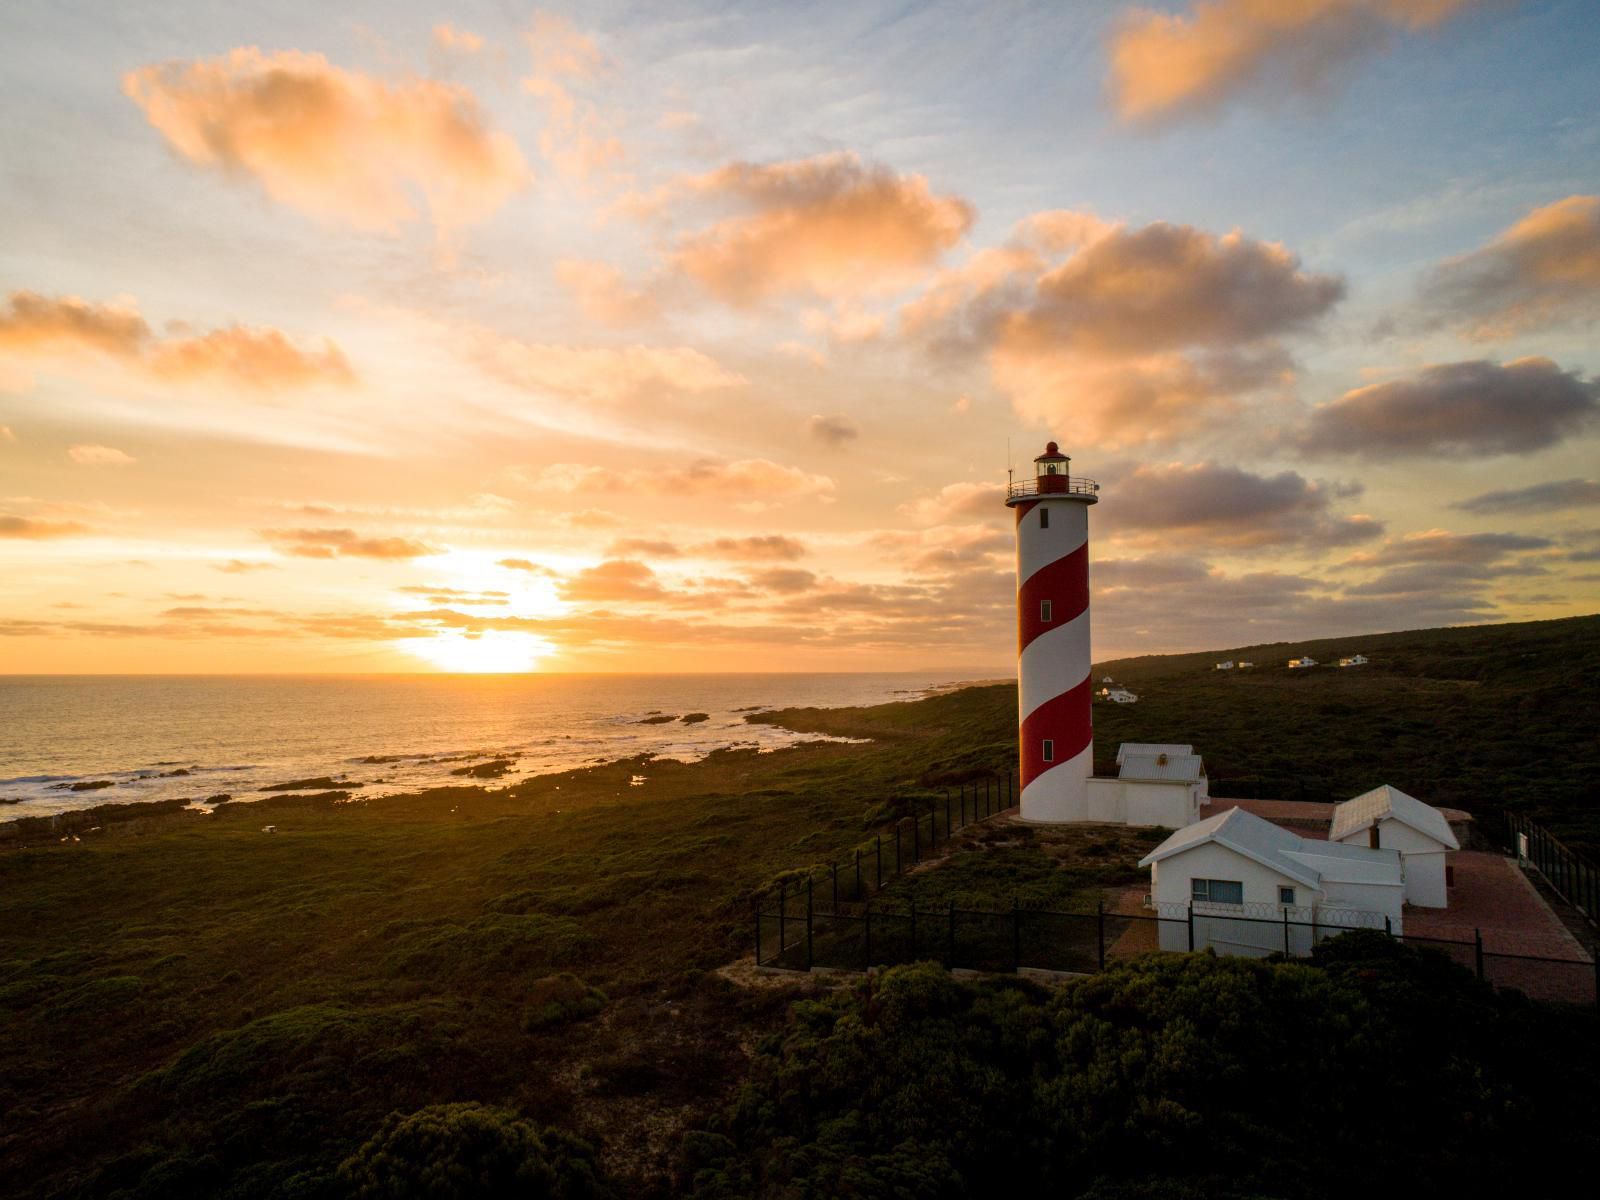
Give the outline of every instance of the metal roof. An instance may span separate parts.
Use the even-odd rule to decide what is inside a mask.
[[[1205,775],[1201,757],[1191,753],[1167,752],[1162,754],[1138,755],[1129,755],[1120,759],[1119,779],[1146,781],[1172,781],[1190,783],[1199,781]]]
[[[1385,819],[1393,819],[1449,849],[1460,849],[1459,844],[1447,821],[1440,811],[1390,785],[1386,784],[1336,806],[1333,812],[1329,835],[1330,841],[1338,842]]]
[[[1278,873],[1311,887],[1319,887],[1323,881],[1399,884],[1402,879],[1399,851],[1340,845],[1305,839],[1241,808],[1232,808],[1176,832],[1138,863],[1142,868],[1208,842],[1219,844]]]
[[[1193,746],[1188,744],[1168,744],[1122,743],[1119,747],[1116,760],[1121,765],[1126,756],[1133,755],[1138,756],[1166,754],[1193,755]]]

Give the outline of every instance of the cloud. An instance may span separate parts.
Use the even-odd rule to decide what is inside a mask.
[[[584,314],[593,320],[610,325],[628,325],[650,320],[660,314],[660,302],[651,290],[631,287],[618,269],[606,263],[590,260],[565,259],[557,262],[555,268],[556,278],[576,296]]]
[[[532,73],[522,80],[522,89],[545,103],[546,125],[540,136],[540,151],[564,176],[584,180],[623,157],[624,149],[594,103],[576,90],[606,72],[610,65],[592,37],[579,31],[565,16],[543,11],[535,13],[525,37],[532,57]]]
[[[608,404],[619,404],[644,396],[654,397],[661,391],[696,394],[738,386],[746,382],[743,377],[727,369],[706,354],[686,346],[664,347],[637,345],[622,347],[585,347],[524,341],[479,329],[469,334],[469,349],[486,370],[510,384],[528,390]]]
[[[18,439],[16,435],[10,427],[5,425],[0,425],[0,443],[16,443]]]
[[[791,499],[832,499],[835,487],[833,479],[760,458],[720,462],[706,459],[683,466],[667,466],[651,469],[620,470],[572,463],[551,464],[534,473],[529,482],[536,488],[569,493],[592,490],[622,490],[658,495],[715,497],[763,503]]]
[[[100,445],[81,444],[68,447],[67,455],[73,463],[86,466],[118,466],[131,464],[136,461],[133,457],[118,449]]]
[[[1471,457],[1533,452],[1556,444],[1590,424],[1600,409],[1600,383],[1563,370],[1547,358],[1529,357],[1502,364],[1479,360],[1427,366],[1408,378],[1357,388],[1337,400],[1314,408],[1294,439],[1307,454],[1354,454],[1389,459],[1415,456]]]
[[[513,138],[491,128],[473,93],[458,85],[417,78],[391,82],[331,65],[324,56],[291,50],[270,54],[245,46],[213,60],[156,64],[125,74],[122,87],[173,149],[190,161],[234,178],[253,178],[274,201],[317,217],[390,233],[417,216],[411,194],[423,195],[435,226],[444,231],[485,219],[531,181],[531,174]]]
[[[1600,504],[1600,480],[1569,479],[1534,485],[1518,489],[1493,491],[1453,503],[1450,507],[1476,514],[1529,513],[1559,511]]]
[[[1415,32],[1439,25],[1474,0],[1195,0],[1185,15],[1134,8],[1123,16],[1110,42],[1111,82],[1117,110],[1125,120],[1144,123],[1214,112],[1230,101],[1249,95],[1264,101],[1308,91],[1326,91],[1345,81],[1340,77],[1354,59],[1382,48],[1397,31]]]
[[[42,540],[80,535],[90,532],[87,526],[77,522],[49,522],[0,513],[0,538],[28,540]]]
[[[681,556],[682,550],[672,541],[630,538],[615,540],[606,551],[609,557],[625,557],[641,555],[657,558],[675,558]]]
[[[467,54],[475,54],[484,49],[485,39],[481,36],[466,30],[459,29],[449,22],[444,22],[435,25],[432,30],[432,38],[435,45],[441,49]]]
[[[943,486],[938,493],[899,506],[897,511],[920,524],[934,525],[947,523],[963,518],[1010,519],[1004,504],[1005,492],[1000,483],[958,482]]]
[[[632,560],[609,560],[583,570],[560,585],[562,599],[572,602],[652,601],[664,598],[667,594],[650,568],[644,563]]]
[[[817,581],[817,576],[813,572],[795,568],[767,568],[750,572],[747,577],[752,584],[763,591],[781,594],[792,594],[809,590]]]
[[[1380,569],[1375,577],[1345,589],[1348,596],[1413,597],[1476,595],[1477,590],[1498,578],[1508,576],[1520,578],[1543,573],[1545,569],[1525,559],[1526,553],[1547,550],[1555,544],[1544,537],[1506,533],[1457,534],[1446,530],[1429,530],[1386,542],[1379,550],[1354,555],[1345,566]]]
[[[507,569],[522,571],[541,576],[556,577],[557,573],[551,569],[524,558],[511,557],[497,560],[495,565]]]
[[[11,293],[7,308],[0,310],[0,349],[39,359],[63,352],[92,351],[164,380],[191,381],[218,378],[264,391],[321,384],[350,385],[356,379],[340,348],[328,340],[309,348],[298,346],[277,329],[230,326],[200,335],[176,333],[158,337],[132,303],[98,304],[72,296],[53,298],[26,290]]]
[[[1111,447],[1172,439],[1237,406],[1241,396],[1291,382],[1294,364],[1279,340],[1312,328],[1345,294],[1340,278],[1304,270],[1295,255],[1280,244],[1163,223],[1132,229],[1078,213],[1050,211],[1020,223],[1009,241],[942,275],[902,313],[901,331],[939,356],[986,355],[995,384],[1009,394],[1019,415],[1044,425],[1071,425],[1079,441]]]
[[[362,537],[353,530],[334,528],[265,529],[261,534],[284,553],[299,557],[325,559],[354,557],[384,560],[405,560],[442,553],[440,549],[419,541],[400,537]]]
[[[826,416],[818,414],[810,417],[806,423],[806,430],[809,435],[829,447],[836,449],[842,448],[859,436],[859,430],[856,425],[843,416],[832,415]]]
[[[1422,303],[1435,322],[1463,326],[1469,337],[1480,340],[1504,338],[1528,330],[1575,324],[1588,324],[1600,319],[1600,196],[1575,195],[1533,210],[1481,249],[1439,265],[1423,282]]]
[[[234,558],[219,564],[212,564],[213,569],[230,574],[241,574],[254,571],[276,569],[276,565],[270,562],[245,560]]]
[[[899,174],[884,165],[868,163],[848,151],[764,164],[737,162],[669,187],[666,200],[686,196],[736,210],[733,214],[679,240],[672,259],[676,269],[725,303],[745,308],[781,294],[809,294],[835,298],[894,289],[921,276],[964,236],[976,217],[971,204],[956,196],[934,194],[924,176]]]
[[[690,553],[705,557],[745,561],[759,561],[768,560],[791,561],[804,557],[807,553],[805,545],[796,539],[782,535],[756,535],[741,537],[721,537],[690,547]]]
[[[1301,544],[1316,547],[1346,545],[1379,536],[1384,524],[1366,516],[1340,516],[1333,511],[1334,503],[1359,491],[1309,480],[1290,470],[1267,476],[1205,461],[1197,464],[1172,463],[1139,467],[1115,485],[1114,504],[1107,504],[1102,523],[1104,530],[1134,540],[1148,540],[1154,536],[1180,535],[1213,545],[1247,549]]]

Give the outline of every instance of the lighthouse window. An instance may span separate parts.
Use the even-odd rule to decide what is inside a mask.
[[[1040,528],[1049,528],[1049,508],[1040,508]]]
[[[1054,762],[1054,743],[1052,739],[1044,739],[1042,747],[1042,757],[1044,762]]]
[[[1049,624],[1052,620],[1052,600],[1046,599],[1041,601],[1041,622]]]

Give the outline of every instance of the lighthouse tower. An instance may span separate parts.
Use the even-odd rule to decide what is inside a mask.
[[[1036,461],[1035,478],[1011,483],[1006,502],[1016,513],[1018,672],[1022,818],[1046,823],[1089,820],[1088,781],[1093,772],[1090,624],[1088,570],[1088,508],[1097,502],[1098,484],[1069,474],[1070,459],[1051,441]]]

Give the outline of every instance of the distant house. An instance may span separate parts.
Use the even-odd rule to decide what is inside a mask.
[[[1129,704],[1136,703],[1138,698],[1136,694],[1125,688],[1118,687],[1107,690],[1107,698],[1113,702],[1120,704]]]
[[[1237,664],[1238,669],[1246,669],[1251,668],[1255,665],[1253,662],[1241,660]]]
[[[1109,676],[1103,676],[1101,682],[1105,684],[1111,684],[1115,681]]]
[[[1214,670],[1233,670],[1236,664],[1231,660],[1220,662],[1215,664]]]
[[[1299,669],[1310,668],[1318,665],[1315,659],[1308,656],[1289,660],[1288,669]]]
[[[1151,899],[1159,916],[1163,949],[1187,949],[1192,921],[1195,950],[1210,946],[1219,953],[1258,956],[1285,950],[1286,938],[1291,952],[1303,953],[1315,939],[1349,928],[1387,928],[1394,934],[1402,933],[1404,868],[1399,850],[1306,839],[1240,808],[1234,808],[1178,830],[1142,859],[1139,865],[1151,869]]]
[[[1338,665],[1341,668],[1368,664],[1369,661],[1367,657],[1361,654],[1357,654],[1352,656],[1339,658]]]
[[[1461,848],[1442,812],[1387,784],[1335,806],[1329,832],[1329,842],[1373,848],[1392,848],[1401,855],[1404,865],[1404,900],[1419,907],[1442,908],[1448,907],[1447,853]]]

